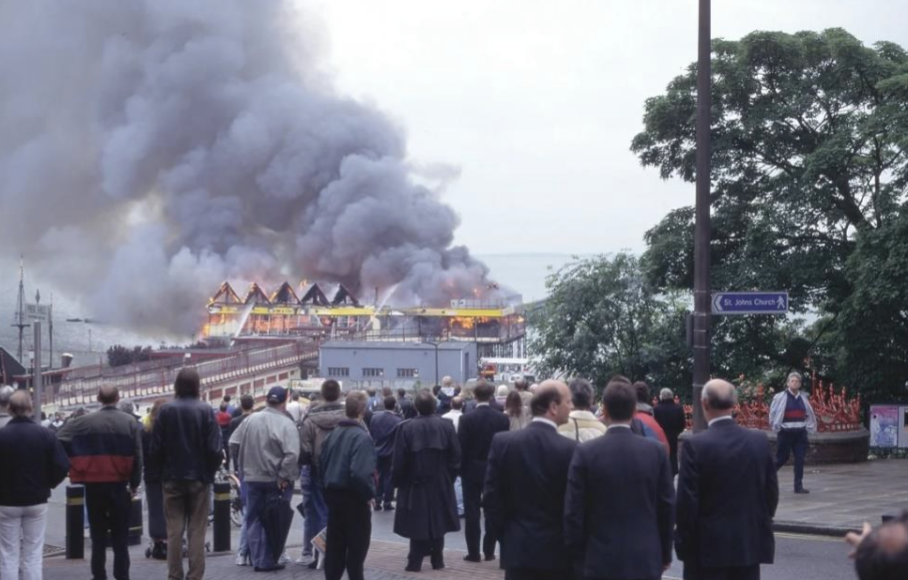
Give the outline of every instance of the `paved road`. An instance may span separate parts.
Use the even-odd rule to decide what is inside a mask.
[[[849,550],[843,541],[837,538],[776,533],[776,565],[763,567],[762,574],[763,580],[852,580],[856,578],[851,561],[847,557]],[[373,519],[373,538],[390,541],[404,541],[391,532],[393,514],[375,513]],[[446,549],[465,551],[465,545],[462,532],[446,535]],[[682,568],[680,562],[675,562],[665,576],[682,578]]]
[[[855,578],[851,561],[847,559],[848,548],[841,539],[778,533],[777,538],[776,565],[764,566],[762,576],[764,580],[851,580]],[[59,546],[64,546],[65,520],[64,499],[65,493],[62,487],[55,492],[50,504],[47,543]],[[377,512],[373,518],[373,538],[378,541],[399,543],[401,574],[404,563],[405,540],[393,534],[393,512]],[[288,542],[291,556],[295,558],[299,553],[302,531],[302,520],[297,516]],[[455,552],[449,558],[459,558],[465,549],[462,531],[447,535],[446,548]],[[234,570],[232,558],[212,557],[210,566],[218,568],[225,567],[224,573],[232,576],[241,570]],[[504,577],[496,572],[493,564],[483,564],[477,565],[475,579]],[[666,574],[666,578],[681,578],[682,572],[680,564],[676,562]],[[310,578],[300,569],[294,570],[279,574],[287,578]],[[144,545],[133,550],[138,562],[143,560]],[[391,562],[386,568],[394,569],[395,557],[382,557],[383,562]],[[389,571],[371,577],[377,578],[390,578]],[[237,545],[238,530],[234,529],[233,547]],[[446,577],[439,574],[431,574],[437,578]],[[53,580],[53,575],[47,575],[49,580]]]

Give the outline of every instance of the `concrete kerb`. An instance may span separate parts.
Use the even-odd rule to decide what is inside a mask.
[[[801,522],[785,521],[775,521],[773,524],[773,531],[776,532],[817,536],[844,538],[847,533],[861,531],[850,527],[834,526],[828,526],[817,524]]]

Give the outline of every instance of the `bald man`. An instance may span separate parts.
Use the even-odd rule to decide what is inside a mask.
[[[764,433],[738,426],[731,415],[737,402],[735,386],[725,380],[711,380],[703,387],[701,404],[710,428],[683,441],[677,496],[676,516],[677,528],[675,547],[679,558],[684,562],[684,579],[689,580],[759,580],[761,564],[772,564],[774,557],[774,542],[772,524],[778,502],[778,482],[768,439]]]
[[[883,580],[908,578],[908,509],[896,520],[887,522],[878,528],[871,530],[869,524],[865,523],[863,535],[849,533],[845,540],[856,547],[855,552],[851,555],[855,560],[855,567],[860,580]]]
[[[531,400],[530,407],[533,418],[530,424],[522,430],[499,433],[494,436],[489,455],[483,501],[488,526],[492,527],[501,544],[501,567],[505,569],[505,580],[557,580],[571,577],[571,561],[564,547],[563,520],[565,495],[569,465],[577,442],[558,434],[557,427],[566,423],[572,408],[572,397],[567,385],[560,381],[544,381]]]
[[[70,478],[73,483],[84,483],[92,548],[91,571],[94,580],[106,580],[107,574],[105,570],[106,550],[109,535],[114,554],[113,577],[117,580],[129,580],[130,561],[127,542],[131,498],[141,482],[142,465],[141,425],[133,416],[118,410],[119,394],[117,387],[106,385],[99,389],[98,402],[102,405],[99,410],[70,420],[56,434],[71,458]]]

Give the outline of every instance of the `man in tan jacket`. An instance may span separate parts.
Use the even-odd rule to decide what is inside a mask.
[[[573,410],[570,414],[567,422],[558,428],[559,433],[580,443],[602,436],[606,431],[606,427],[591,411],[594,395],[593,389],[589,381],[577,377],[568,384],[572,396]]]

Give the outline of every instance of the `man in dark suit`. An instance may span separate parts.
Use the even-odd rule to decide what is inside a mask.
[[[686,428],[686,419],[683,407],[674,401],[674,395],[670,389],[664,388],[660,392],[660,401],[653,409],[653,415],[656,421],[664,431],[669,443],[670,453],[670,460],[673,474],[678,475],[678,461],[677,454],[679,437]]]
[[[488,524],[493,528],[501,542],[501,566],[505,571],[505,580],[570,580],[572,576],[570,556],[564,549],[563,523],[565,491],[569,464],[577,442],[558,434],[557,427],[567,422],[572,407],[571,394],[566,384],[559,381],[544,381],[531,401],[533,420],[525,429],[497,434],[492,441],[485,482],[483,502]]]
[[[565,503],[564,533],[566,546],[575,558],[578,574],[586,580],[658,580],[671,563],[674,492],[669,458],[659,443],[637,435],[630,429],[637,405],[637,396],[634,388],[625,382],[613,381],[606,388],[603,395],[604,411],[609,425],[606,434],[579,446],[570,465]]]
[[[702,392],[702,405],[709,429],[683,442],[678,487],[676,549],[679,559],[684,562],[684,579],[689,580],[758,580],[760,576],[760,563],[773,563],[774,549],[772,522],[778,502],[778,482],[768,439],[762,432],[738,427],[731,415],[737,399],[735,387],[724,380],[712,380],[705,385]]]
[[[490,401],[493,395],[493,386],[482,380],[473,391],[478,404],[473,412],[461,416],[457,430],[462,454],[462,477],[465,524],[465,536],[468,553],[463,560],[474,562],[480,562],[480,529],[481,503],[488,457],[492,441],[495,434],[508,431],[510,423],[508,417],[501,412],[490,407]],[[494,560],[496,538],[487,521],[482,550],[487,561]]]

